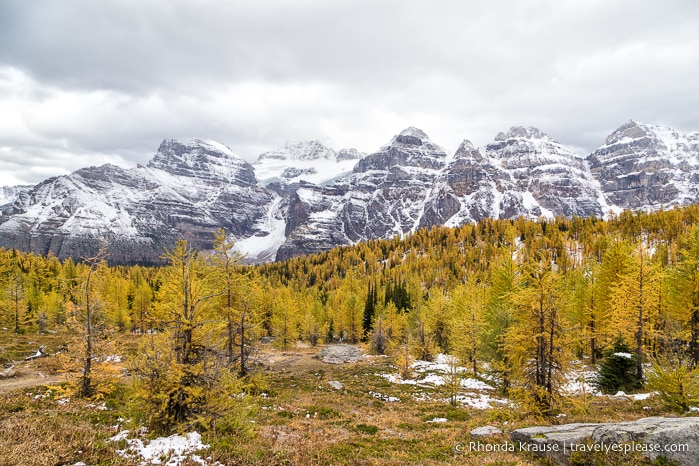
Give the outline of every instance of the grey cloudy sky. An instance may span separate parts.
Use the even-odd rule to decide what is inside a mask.
[[[0,185],[32,183],[82,167],[110,162],[129,167],[148,161],[163,138],[210,138],[224,143],[248,160],[289,140],[317,139],[335,148],[352,147],[372,153],[406,126],[418,126],[451,152],[465,137],[482,146],[512,125],[535,126],[583,154],[602,144],[606,135],[631,118],[684,131],[699,131],[699,3],[694,0],[244,0],[62,0],[3,0],[0,4]]]

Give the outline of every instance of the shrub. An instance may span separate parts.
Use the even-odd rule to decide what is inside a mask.
[[[699,366],[693,368],[691,359],[683,355],[675,355],[655,358],[651,361],[652,369],[648,374],[647,388],[658,392],[659,397],[663,400],[664,404],[671,409],[682,412],[688,411],[690,407],[699,405]]]
[[[373,425],[362,424],[358,424],[356,427],[359,432],[371,435],[375,435],[378,431],[379,430],[377,426]]]

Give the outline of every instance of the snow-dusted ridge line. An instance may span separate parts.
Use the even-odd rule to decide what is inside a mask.
[[[81,257],[105,240],[114,245],[113,262],[157,262],[164,249],[183,236],[199,249],[211,249],[214,231],[223,226],[250,262],[261,262],[330,249],[334,246],[409,234],[422,227],[437,225],[457,226],[487,218],[605,216],[625,208],[649,210],[694,202],[699,198],[699,133],[682,134],[672,129],[629,121],[613,132],[601,147],[583,158],[535,127],[515,127],[498,135],[492,143],[477,149],[467,139],[450,155],[418,128],[410,127],[393,137],[376,152],[366,155],[350,149],[334,150],[317,141],[295,142],[262,155],[251,165],[222,143],[204,139],[182,142],[166,138],[148,165],[125,169],[110,165],[87,168],[28,187],[8,187],[0,190],[0,247],[14,247],[40,253],[52,252],[60,257]]]

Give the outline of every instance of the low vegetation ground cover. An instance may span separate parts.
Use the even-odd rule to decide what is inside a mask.
[[[307,347],[279,350],[267,344],[262,347],[244,395],[238,401],[234,425],[214,425],[202,433],[202,442],[210,447],[197,452],[206,464],[381,464],[548,464],[546,460],[521,452],[469,451],[470,430],[486,425],[499,426],[506,434],[479,440],[482,444],[500,444],[509,439],[507,432],[519,427],[555,422],[598,422],[628,420],[667,413],[658,397],[636,400],[628,398],[577,394],[568,398],[554,421],[524,414],[513,405],[495,405],[487,409],[478,409],[465,404],[451,405],[447,384],[393,383],[385,376],[398,370],[393,357],[366,357],[363,361],[347,364],[327,364],[315,358],[319,348]],[[110,396],[96,400],[68,396],[65,382],[47,384],[33,378],[33,386],[6,390],[1,387],[8,381],[0,381],[0,465],[91,464],[141,464],[143,457],[123,457],[117,451],[127,449],[127,440],[110,441],[118,432],[130,431],[123,437],[148,439],[157,436],[142,429],[147,424],[127,372],[123,374]],[[25,374],[42,372],[49,379],[61,371],[55,355],[17,364]],[[53,344],[61,338],[53,336],[20,335],[13,340],[14,351],[31,353],[32,344]],[[653,464],[648,460],[638,457],[625,457],[612,464]],[[425,372],[416,374],[417,381],[428,379],[426,374],[435,378],[438,373]],[[341,382],[342,388],[332,388],[330,381]],[[197,464],[186,459],[180,464]]]
[[[169,463],[228,464],[539,464],[544,461],[519,451],[470,451],[470,429],[491,424],[505,433],[482,441],[491,446],[504,441],[513,428],[540,424],[624,420],[664,413],[691,414],[699,404],[699,205],[651,214],[623,213],[606,221],[586,219],[487,221],[455,228],[422,229],[403,239],[379,240],[262,266],[244,266],[225,231],[216,232],[213,251],[198,251],[182,239],[163,255],[166,267],[111,267],[103,249],[77,262],[0,249],[0,348],[2,407],[2,464],[135,464],[167,458]],[[349,348],[333,348],[324,362],[313,357],[323,346],[342,342],[373,356],[350,364],[331,364]],[[641,458],[623,457],[609,464],[643,464]],[[166,458],[168,445],[179,456]],[[600,459],[587,459],[582,464],[598,464]]]

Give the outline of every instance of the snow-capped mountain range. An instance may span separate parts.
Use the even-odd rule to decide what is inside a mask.
[[[11,248],[78,259],[92,254],[106,242],[112,263],[160,263],[162,253],[181,237],[200,249],[211,249],[215,229],[224,228],[250,263],[286,258],[371,239],[404,235],[423,227],[434,225],[456,226],[490,217],[497,218],[572,216],[603,216],[625,209],[656,209],[695,202],[699,195],[699,133],[682,134],[671,129],[630,121],[612,133],[600,148],[583,158],[535,128],[514,127],[480,149],[465,139],[454,154],[448,154],[417,127],[404,130],[376,152],[368,155],[352,149],[333,150],[316,141],[289,143],[277,150],[261,154],[253,165],[246,162],[227,147],[214,141],[196,140],[186,143],[165,139],[148,165],[129,169],[108,165],[81,169],[69,175],[48,179],[36,185],[0,188],[0,247]]]

